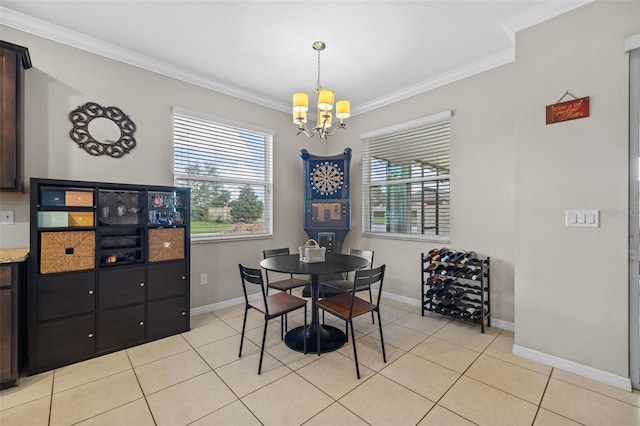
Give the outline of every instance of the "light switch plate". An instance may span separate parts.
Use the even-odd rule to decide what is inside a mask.
[[[8,210],[4,211],[0,211],[0,224],[14,224],[14,211],[12,210]]]
[[[567,227],[599,227],[599,210],[566,210],[566,221],[565,223]]]

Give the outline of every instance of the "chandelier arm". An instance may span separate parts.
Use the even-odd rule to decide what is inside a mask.
[[[337,127],[334,128],[331,132],[327,132],[326,130],[322,133],[324,133],[328,136],[330,136],[332,135],[339,129],[347,130],[346,125],[347,124],[342,123],[338,123]],[[326,140],[326,137],[325,138]]]

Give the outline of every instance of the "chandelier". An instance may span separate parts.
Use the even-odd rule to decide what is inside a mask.
[[[334,105],[334,92],[330,90],[323,88],[320,82],[320,52],[325,49],[326,45],[323,41],[317,41],[313,43],[313,49],[317,51],[318,57],[318,76],[315,91],[317,95],[317,115],[316,126],[311,130],[308,129],[305,123],[307,123],[308,97],[307,93],[295,93],[293,96],[293,122],[297,125],[298,131],[297,135],[303,133],[308,137],[312,137],[317,133],[321,139],[326,139],[338,129],[342,129],[346,130],[346,126],[343,121],[350,116],[350,102],[346,100],[340,100],[336,102],[336,108],[335,115],[340,121],[337,126],[331,130],[332,122],[332,112]]]

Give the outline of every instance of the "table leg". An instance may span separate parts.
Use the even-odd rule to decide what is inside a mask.
[[[304,352],[304,340],[306,340],[307,348],[307,353],[318,353],[316,335],[316,331],[319,326],[320,332],[320,344],[322,353],[333,351],[343,346],[346,341],[346,336],[344,332],[336,327],[325,325],[320,325],[319,320],[318,309],[315,303],[318,299],[320,287],[318,274],[311,275],[311,296],[312,300],[311,315],[312,313],[311,322],[305,332],[304,326],[297,327],[289,331],[285,336],[285,344],[290,348],[300,352]]]

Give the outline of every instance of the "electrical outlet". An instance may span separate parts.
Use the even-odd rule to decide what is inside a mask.
[[[14,224],[14,211],[12,210],[9,210],[5,211],[0,211],[0,224]]]
[[[201,285],[205,285],[208,284],[208,274],[204,273],[202,274],[200,274],[200,283]]]

